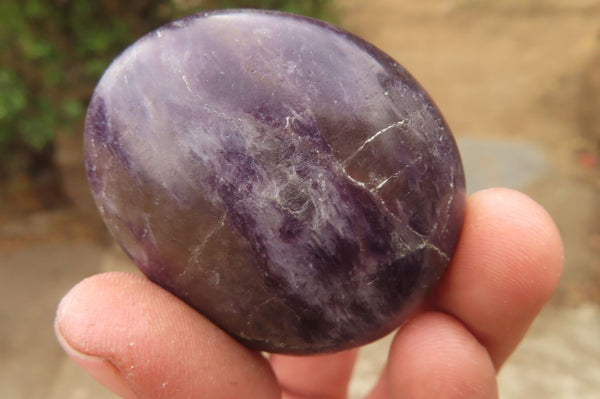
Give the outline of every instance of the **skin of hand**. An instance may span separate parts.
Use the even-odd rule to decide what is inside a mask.
[[[553,293],[562,272],[563,252],[560,235],[550,216],[537,204],[525,195],[506,189],[490,189],[473,194],[468,198],[465,223],[459,244],[446,274],[422,307],[395,335],[384,370],[367,399],[417,398],[498,398],[496,373],[522,339],[534,318]],[[268,360],[259,353],[247,349],[180,300],[143,277],[125,273],[108,273],[91,277],[78,284],[62,300],[57,311],[55,329],[59,342],[68,354],[92,376],[123,398],[292,399],[345,399],[357,350],[307,357],[272,355]]]

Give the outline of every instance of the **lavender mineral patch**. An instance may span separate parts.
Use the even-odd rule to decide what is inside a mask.
[[[137,41],[113,62],[97,85],[88,110],[85,129],[85,163],[93,195],[109,230],[145,275],[189,304],[250,348],[273,352],[304,354],[336,351],[361,345],[387,334],[405,320],[442,275],[453,254],[462,227],[465,205],[465,182],[459,154],[449,128],[431,99],[405,69],[374,46],[336,27],[312,19],[276,12],[237,10],[193,15],[160,28]]]

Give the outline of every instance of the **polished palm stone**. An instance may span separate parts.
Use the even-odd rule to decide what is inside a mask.
[[[443,273],[451,258],[461,230],[465,204],[464,175],[453,136],[434,103],[405,69],[372,45],[336,27],[312,19],[275,12],[236,10],[193,15],[160,28],[137,41],[113,62],[100,81],[91,100],[85,126],[85,161],[93,196],[111,233],[146,276],[183,300],[252,349],[299,354],[334,351],[361,345],[384,335],[403,323]]]

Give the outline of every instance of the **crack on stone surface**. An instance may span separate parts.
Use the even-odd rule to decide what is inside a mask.
[[[446,214],[448,215],[452,214],[450,212],[452,207],[452,203],[454,202],[456,191],[455,185],[454,181],[455,177],[454,171],[451,172],[450,186],[451,190],[449,190],[450,194],[446,207]],[[449,220],[447,220],[445,225],[447,226]]]
[[[344,168],[345,174],[350,181],[362,188],[366,189],[372,194],[374,193],[367,187],[366,183],[360,181],[355,179],[348,173],[347,173],[345,169]]]
[[[222,214],[218,223],[206,236],[199,245],[195,246],[190,252],[187,263],[189,267],[195,265],[199,262],[200,256],[204,250],[209,240],[219,231],[225,226],[226,214]],[[185,275],[187,268],[185,268],[182,273],[180,273],[178,277]]]
[[[372,198],[380,205],[380,209],[397,224],[402,226],[402,228],[409,231],[421,240],[425,240],[425,235],[412,228],[408,222],[400,218],[392,211],[388,205],[376,192],[380,190],[386,182],[398,176],[405,170],[415,164],[419,160],[415,160],[396,172],[382,183],[379,184],[375,189],[368,187],[366,183],[360,181],[353,178],[346,170],[342,165],[342,167],[347,178],[356,185],[366,190]],[[413,190],[409,190],[409,193]],[[409,244],[406,241],[405,244]]]
[[[405,165],[397,171],[390,176],[382,180],[374,187],[374,191],[378,191],[382,189],[389,181],[394,179],[398,177],[404,172],[408,169],[413,166],[418,162],[422,161],[424,157],[420,156],[419,157],[413,160],[409,163]]]
[[[246,325],[247,326],[251,326],[253,323],[253,319],[255,314],[259,313],[260,308],[269,304],[272,302],[277,301],[279,298],[276,296],[271,296],[262,302],[254,306],[253,310],[249,313],[247,318]]]
[[[425,249],[425,248],[433,250],[439,255],[447,262],[451,261],[450,260],[450,256],[444,252],[437,246],[433,244],[427,240],[424,240],[420,245],[415,248],[416,249]]]
[[[182,80],[184,81],[186,88],[188,92],[192,93],[192,91],[188,81],[186,75],[182,75]]]
[[[381,135],[392,129],[396,127],[403,126],[407,121],[406,119],[402,119],[398,121],[391,124],[376,132],[368,138],[359,146],[357,150],[356,150],[341,163],[344,165],[346,165],[348,161],[357,155],[371,142]]]
[[[247,122],[241,118],[237,117],[237,118],[232,117],[231,115],[227,115],[225,112],[219,111],[211,107],[207,104],[203,104],[199,106],[203,109],[220,117],[223,118],[224,121],[228,122],[235,123],[235,121],[239,122],[243,124]]]
[[[425,236],[425,235],[417,231],[412,227],[411,227],[409,223],[406,223],[404,226],[407,230],[414,234],[418,237],[426,241]],[[392,216],[394,216],[393,213]]]

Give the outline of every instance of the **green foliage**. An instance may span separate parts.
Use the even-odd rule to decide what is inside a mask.
[[[50,147],[58,132],[79,129],[86,104],[95,83],[112,58],[137,36],[168,20],[170,15],[162,11],[167,1],[132,1],[125,5],[113,0],[94,1],[80,0],[61,1],[57,0],[1,0],[0,5],[0,107],[0,174],[5,174],[15,163],[22,167],[28,167],[22,157],[33,157]]]
[[[158,26],[189,12],[202,9],[234,8],[262,8],[277,9],[332,20],[330,0],[208,0],[204,1],[176,0],[95,0],[0,0],[0,175],[6,175],[8,170],[25,167],[24,156],[34,157],[51,147],[58,132],[80,131],[86,105],[96,82],[114,57],[138,37]]]
[[[336,22],[334,10],[331,0],[211,0],[206,0],[201,3],[204,8],[216,9],[225,8],[248,8],[269,9],[285,11],[303,15],[310,16],[320,19],[327,20],[331,22]]]

